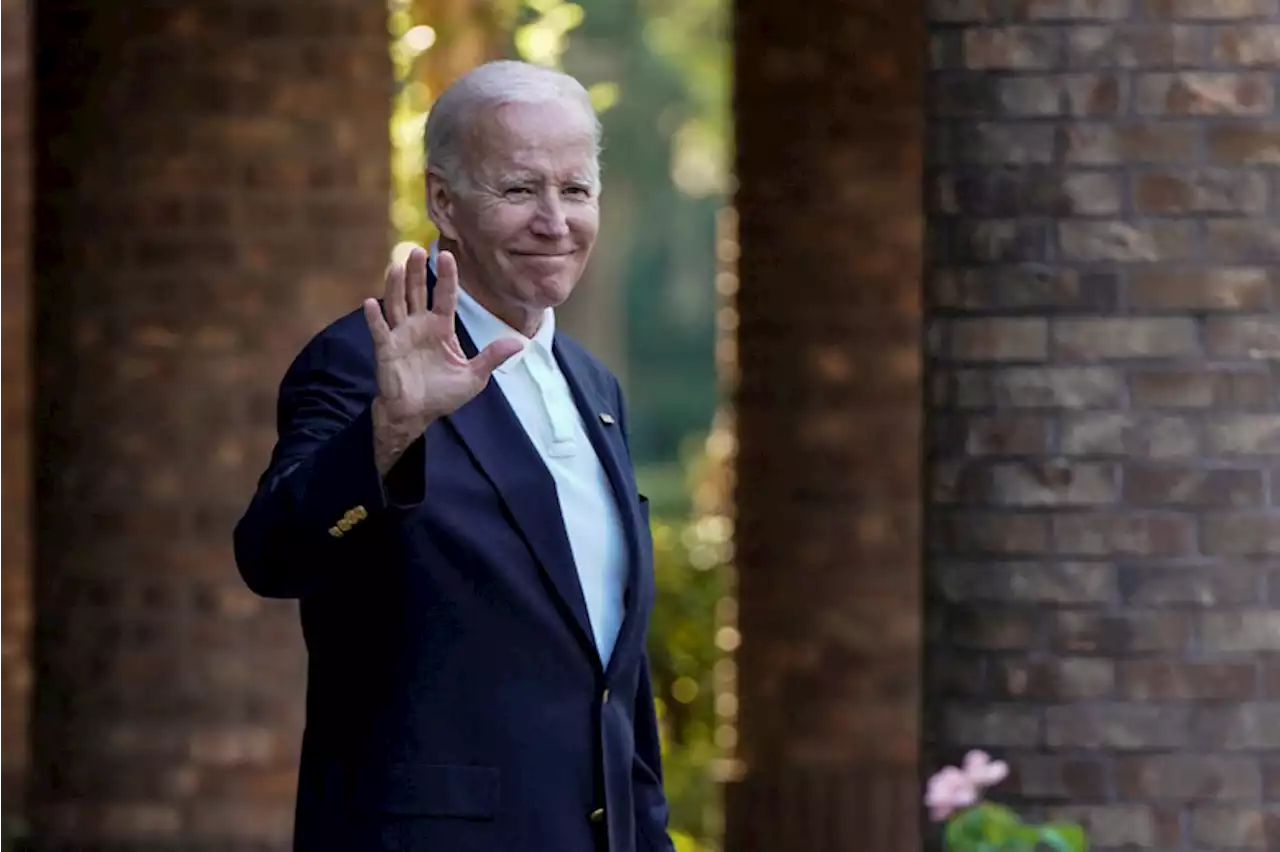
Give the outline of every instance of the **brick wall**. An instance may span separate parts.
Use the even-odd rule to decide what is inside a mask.
[[[124,4],[42,0],[38,5],[38,145],[39,411],[37,701],[33,722],[32,814],[44,848],[156,850],[285,849],[290,834],[303,696],[303,662],[294,607],[257,600],[243,586],[232,563],[230,533],[273,443],[275,390],[288,361],[310,334],[378,289],[387,254],[389,64],[384,4],[354,0]]]
[[[930,449],[928,734],[944,759],[970,746],[987,747],[1014,763],[1016,800],[1088,823],[1098,849],[1280,849],[1280,525],[1280,413],[1277,409],[1280,322],[1272,314],[1280,288],[1280,123],[1276,119],[1280,24],[1275,0],[933,0],[930,5],[929,251]]]
[[[30,232],[30,84],[27,3],[22,0],[6,0],[0,8],[0,27],[3,31],[3,133],[0,182],[3,186],[3,253],[0,279],[3,283],[2,374],[0,385],[2,389],[3,476],[0,503],[0,539],[3,543],[0,598],[3,602],[2,665],[2,739],[0,743],[3,765],[2,797],[5,821],[22,811],[22,775],[27,756],[26,725],[30,686],[30,519],[31,470],[30,465],[31,364],[29,248]]]
[[[739,0],[734,15],[739,233],[739,384],[735,400],[739,437],[736,539],[742,644],[738,654],[739,754],[747,773],[727,794],[728,848],[735,850],[915,850],[921,624],[919,527],[920,314],[923,19],[912,6],[888,2]]]

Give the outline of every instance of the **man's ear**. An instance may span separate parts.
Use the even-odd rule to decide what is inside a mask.
[[[455,193],[444,178],[433,170],[428,170],[426,177],[426,203],[428,215],[442,237],[451,241],[457,241],[457,233],[453,219],[455,212]]]

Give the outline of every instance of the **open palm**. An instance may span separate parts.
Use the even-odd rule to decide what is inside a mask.
[[[375,299],[366,300],[362,308],[373,339],[377,365],[377,383],[382,416],[388,422],[419,432],[435,419],[450,414],[480,393],[497,367],[520,350],[520,344],[511,338],[494,341],[474,358],[465,357],[454,329],[459,286],[456,261],[450,252],[441,252],[437,261],[437,277],[432,308],[427,307],[427,255],[421,248],[415,248],[404,265],[394,264],[387,273],[385,294],[381,308]]]

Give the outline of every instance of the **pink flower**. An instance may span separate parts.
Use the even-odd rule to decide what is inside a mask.
[[[1001,782],[1008,776],[1009,770],[1008,765],[1003,761],[993,761],[985,751],[975,750],[967,753],[963,763],[963,772],[979,790],[991,787]]]
[[[935,821],[943,821],[954,812],[977,803],[979,795],[979,787],[968,774],[958,768],[949,766],[944,768],[929,779],[924,802],[929,809],[931,819]]]

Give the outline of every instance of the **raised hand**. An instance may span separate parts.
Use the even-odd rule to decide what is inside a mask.
[[[459,286],[456,261],[450,252],[439,253],[432,310],[427,307],[427,253],[415,247],[405,264],[393,264],[388,271],[382,307],[374,298],[365,301],[362,308],[373,339],[376,357],[378,392],[372,407],[376,465],[383,476],[432,421],[452,413],[480,393],[496,368],[520,350],[521,344],[513,339],[497,339],[471,360],[464,355],[454,329]]]

